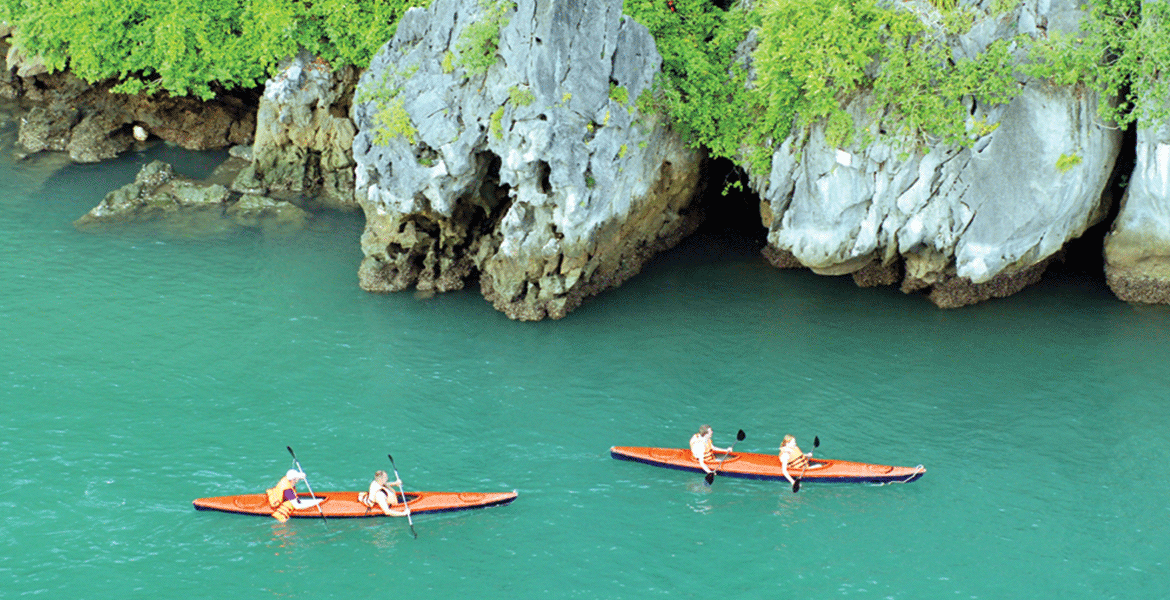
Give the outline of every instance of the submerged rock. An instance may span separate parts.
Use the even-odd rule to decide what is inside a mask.
[[[229,190],[221,185],[202,186],[190,180],[175,175],[172,166],[161,161],[154,161],[142,167],[134,182],[107,194],[105,198],[87,214],[75,221],[75,225],[84,226],[106,222],[130,222],[155,219],[185,209],[222,211],[230,196]]]
[[[249,227],[275,225],[286,228],[300,228],[307,220],[307,212],[289,203],[255,196],[238,197],[222,185],[200,182],[175,174],[171,165],[157,160],[143,166],[132,183],[111,192],[96,206],[74,223],[79,229],[100,224],[144,222],[176,217],[187,218],[196,214]]]
[[[236,202],[227,208],[226,213],[237,225],[254,228],[269,228],[295,230],[303,228],[308,221],[309,215],[306,211],[287,202],[252,194],[245,194]]]
[[[838,148],[827,142],[823,125],[788,137],[773,154],[770,174],[752,173],[753,185],[762,196],[764,224],[769,228],[767,256],[780,267],[802,266],[827,275],[854,274],[860,284],[893,284],[900,280],[905,292],[928,290],[930,299],[941,307],[959,306],[1013,293],[1039,279],[1046,265],[1066,244],[1106,216],[1109,201],[1102,198],[1120,148],[1121,131],[1097,117],[1097,95],[1083,89],[1060,88],[1019,76],[1020,93],[1007,105],[983,105],[968,97],[970,126],[990,129],[969,148],[935,145],[908,152],[887,141]],[[1073,0],[1056,0],[1040,5],[1021,2],[1011,20],[986,17],[953,43],[956,56],[973,56],[998,39],[1011,39],[1018,24],[1048,23],[1048,31],[1072,32],[1082,16]],[[883,129],[880,119],[867,110],[871,101],[864,93],[847,106],[853,118],[871,132]]]
[[[662,63],[647,29],[621,14],[621,0],[482,2],[478,0],[436,0],[426,9],[413,9],[402,18],[394,40],[380,51],[359,83],[354,102],[356,193],[367,219],[359,279],[364,290],[457,290],[478,273],[484,297],[513,319],[561,318],[588,296],[617,285],[637,273],[649,257],[672,246],[696,227],[701,216],[690,205],[698,190],[701,154],[688,148],[658,115],[638,114],[632,100],[650,86]],[[493,63],[482,72],[472,64],[483,55]]]

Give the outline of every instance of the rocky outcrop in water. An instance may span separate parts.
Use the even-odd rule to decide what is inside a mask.
[[[686,148],[661,118],[637,113],[632,100],[650,85],[662,61],[646,28],[621,15],[621,0],[482,2],[478,0],[435,0],[428,9],[410,10],[399,24],[395,38],[377,55],[359,83],[352,116],[359,129],[354,142],[357,196],[367,220],[359,278],[363,288],[373,291],[460,289],[477,274],[485,297],[513,319],[561,318],[588,296],[617,285],[638,272],[647,259],[693,231],[700,219],[690,205],[700,186],[701,154]],[[468,63],[485,56],[492,65],[479,74]]]
[[[234,194],[223,185],[200,182],[175,174],[171,165],[160,161],[154,161],[142,167],[134,182],[110,193],[88,213],[74,222],[77,227],[84,228],[102,224],[142,222],[170,218],[190,219],[194,214],[209,218],[198,226],[205,229],[208,223],[215,229],[223,219],[238,226],[247,227],[275,226],[287,228],[299,228],[307,221],[308,215],[301,209],[287,202],[281,202],[259,196]]]
[[[352,67],[335,71],[323,61],[303,52],[285,64],[278,74],[266,82],[264,94],[260,99],[251,164],[242,171],[231,187],[241,192],[297,199],[303,203],[347,210],[358,209],[354,195],[354,166],[352,148],[356,130],[348,115],[357,73]]]
[[[1040,81],[1020,79],[1021,93],[1008,105],[988,105],[970,101],[970,120],[998,126],[967,149],[936,145],[903,156],[900,148],[882,143],[838,148],[827,143],[823,127],[816,127],[805,137],[795,133],[774,152],[770,174],[752,173],[753,187],[762,195],[764,225],[769,228],[767,256],[779,267],[803,266],[828,275],[852,274],[861,286],[900,283],[905,292],[928,290],[932,302],[947,308],[1010,294],[1039,279],[1046,265],[1064,246],[1106,215],[1109,205],[1102,198],[1121,144],[1121,132],[1096,116],[1097,96],[1082,89],[1054,88]],[[985,18],[953,44],[955,55],[974,57],[995,40],[1033,32],[1044,23],[1048,32],[1074,32],[1082,15],[1073,0],[1055,0],[1051,3],[1023,2],[1010,19]],[[867,110],[870,99],[862,95],[848,106],[854,120],[877,132],[882,126]]]
[[[1135,164],[1120,210],[1105,241],[1105,268],[1108,285],[1120,299],[1133,302],[1170,304],[1170,128],[1163,126],[1159,128],[1143,128],[1138,131]]]

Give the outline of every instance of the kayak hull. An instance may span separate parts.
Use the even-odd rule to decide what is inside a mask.
[[[794,478],[800,477],[804,482],[822,482],[907,483],[919,479],[927,470],[921,465],[910,467],[892,466],[828,459],[812,458],[802,477],[799,471],[789,471]],[[777,455],[740,452],[733,452],[720,464],[718,459],[708,465],[714,468],[719,464],[717,476],[764,480],[786,480]],[[643,463],[661,467],[699,473],[704,472],[688,449],[641,447],[611,447],[611,456],[616,459]]]
[[[488,493],[466,492],[441,492],[421,491],[406,493],[412,515],[448,512],[505,505],[516,499],[517,492]],[[293,518],[319,518],[323,515],[329,518],[352,518],[387,517],[377,506],[370,508],[358,500],[358,492],[352,491],[316,492],[315,497],[320,501],[315,505],[310,502],[302,508],[297,508],[289,516]],[[196,509],[242,514],[271,516],[274,510],[269,506],[266,494],[246,494],[242,495],[201,498],[192,501]],[[298,494],[299,499],[310,500],[309,494]],[[390,507],[401,508],[401,504]]]

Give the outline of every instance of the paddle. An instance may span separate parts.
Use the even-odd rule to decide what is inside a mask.
[[[417,540],[417,534],[413,526],[410,509],[406,495],[401,483],[401,479],[397,471],[392,455],[388,454],[388,458],[392,464],[392,469],[394,470],[395,478],[398,481],[403,503],[410,528],[413,537]]]
[[[733,450],[735,445],[738,441],[742,441],[746,437],[744,432],[741,428],[737,433],[736,442],[732,444],[728,451],[720,461],[715,470],[706,474],[705,481],[708,486],[712,485],[716,474],[723,463]]]
[[[805,466],[800,476],[795,479],[792,489],[793,493],[797,493],[800,488],[801,480],[808,467],[808,463],[806,462]],[[814,436],[814,450],[819,446],[819,436]]]
[[[315,504],[323,520],[323,522],[327,527],[327,519],[322,510],[319,502],[316,502],[316,498],[308,481],[306,476],[305,480],[306,486],[308,489],[311,497],[315,502]],[[298,471],[304,473],[303,469],[299,463],[291,446],[285,446],[292,457]]]

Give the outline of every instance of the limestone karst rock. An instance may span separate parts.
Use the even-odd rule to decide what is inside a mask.
[[[1105,241],[1105,268],[1108,285],[1120,299],[1133,302],[1170,304],[1170,129],[1163,125],[1159,128],[1147,127],[1138,130],[1135,164],[1120,210]]]
[[[267,81],[259,105],[251,165],[242,170],[232,187],[241,192],[300,198],[315,205],[346,210],[357,210],[353,189],[354,166],[352,151],[355,128],[347,113],[357,72],[350,67],[334,71],[330,65],[305,51],[290,59],[276,75]]]
[[[823,125],[792,134],[772,155],[771,173],[752,173],[753,187],[762,195],[764,224],[769,228],[767,256],[780,267],[802,266],[827,275],[854,274],[860,285],[901,283],[903,291],[929,290],[930,300],[947,308],[1010,294],[1039,279],[1046,265],[1066,244],[1108,214],[1108,202],[1102,198],[1121,145],[1122,132],[1097,116],[1097,95],[1086,90],[1056,87],[1018,74],[1019,94],[1007,105],[984,105],[968,97],[969,125],[989,129],[967,149],[940,144],[907,150],[887,141],[838,147],[828,142]],[[955,57],[973,57],[996,40],[1033,32],[1044,23],[1048,32],[1074,32],[1083,15],[1074,0],[1019,3],[1009,17],[983,15],[968,33],[953,37],[952,48]],[[871,97],[862,92],[846,107],[862,130],[882,131],[884,111],[870,112]],[[916,3],[926,21],[931,7]]]
[[[513,319],[561,318],[588,296],[618,284],[637,273],[646,260],[694,230],[701,217],[691,206],[700,185],[701,153],[687,148],[661,117],[637,112],[633,100],[651,85],[662,61],[646,28],[621,14],[621,0],[499,0],[436,0],[426,9],[411,9],[400,22],[395,38],[379,52],[359,83],[354,102],[356,193],[367,219],[359,278],[363,288],[374,291],[459,289],[478,274],[483,296]],[[485,72],[473,66],[482,56],[490,60]]]

